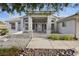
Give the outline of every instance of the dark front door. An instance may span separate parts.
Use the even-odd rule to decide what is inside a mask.
[[[37,24],[33,24],[33,30],[34,32],[45,33],[46,31],[46,24],[44,23],[35,23]]]

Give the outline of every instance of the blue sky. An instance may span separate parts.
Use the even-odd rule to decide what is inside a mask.
[[[79,6],[75,6],[77,7],[67,7],[63,9],[65,10],[62,11],[57,12],[59,13],[55,13],[56,16],[63,17],[71,16],[72,15],[79,11]],[[23,12],[22,15],[20,15],[16,12],[13,14],[9,14],[6,12],[1,12],[0,15],[0,21],[4,21],[9,19],[13,17],[16,17],[25,15]]]

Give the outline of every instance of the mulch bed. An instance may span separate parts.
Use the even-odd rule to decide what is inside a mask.
[[[34,49],[30,48],[26,48],[22,50],[19,52],[20,57],[21,56],[75,56],[77,52],[73,49]]]

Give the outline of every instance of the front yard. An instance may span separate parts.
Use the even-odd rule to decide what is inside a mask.
[[[29,38],[27,34],[14,34],[12,35],[1,36],[0,39],[0,48],[11,48],[9,47],[15,46],[21,48],[25,48],[27,44],[28,44],[31,39],[32,38]]]
[[[76,55],[76,51],[72,49],[36,49],[30,48],[20,49],[16,47],[12,47],[10,48],[0,48],[0,56],[75,56]]]
[[[13,35],[1,38],[0,41],[0,55],[3,56],[69,56],[76,55],[76,47],[78,50],[79,46],[79,41],[73,39],[73,36],[70,36],[66,35],[68,36],[64,35],[62,36],[56,35],[54,33],[53,37],[51,34],[48,38],[50,38],[48,39],[46,38],[40,38],[42,37],[36,38],[31,38],[33,39],[29,38],[29,35],[25,34],[20,34],[18,35]],[[51,39],[52,40],[48,40],[50,39]],[[61,38],[63,39],[60,39]],[[7,39],[9,40],[6,40]],[[12,47],[13,46],[15,47]]]

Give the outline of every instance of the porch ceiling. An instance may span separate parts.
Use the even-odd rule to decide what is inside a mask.
[[[33,17],[32,19],[34,20],[43,19],[47,19],[47,17]]]
[[[33,22],[47,22],[47,17],[33,17],[32,20],[33,18]]]

